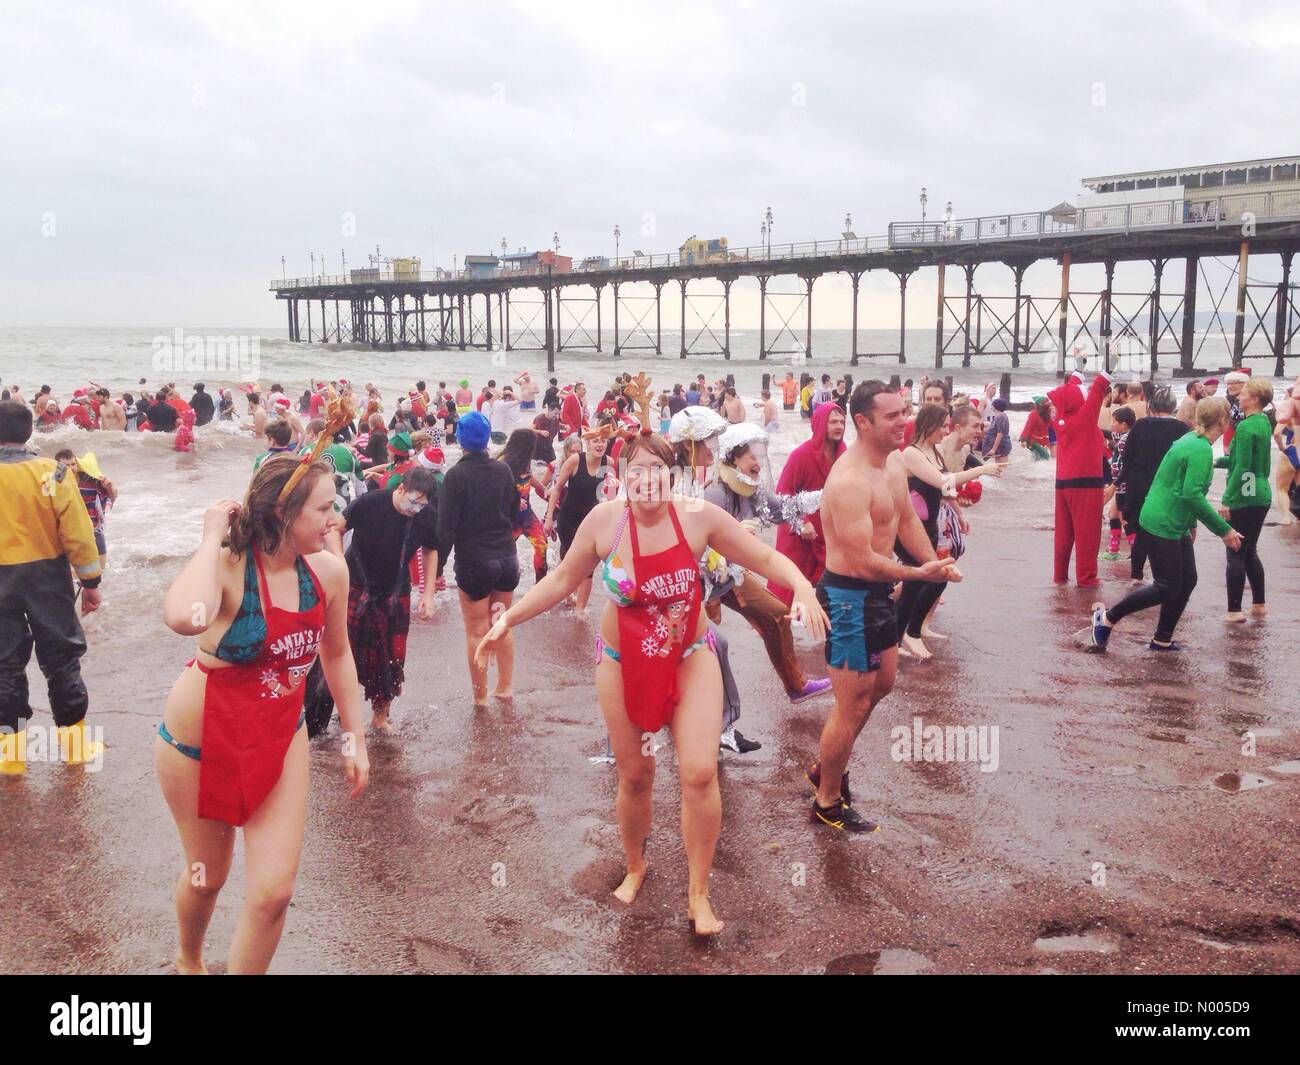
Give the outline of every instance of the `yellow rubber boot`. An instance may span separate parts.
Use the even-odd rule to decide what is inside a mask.
[[[0,733],[0,776],[16,777],[24,775],[27,769],[26,752],[26,729],[14,732],[4,731]]]
[[[57,729],[61,760],[67,765],[80,765],[97,760],[104,749],[103,742],[87,739],[84,720],[70,726],[61,726]]]

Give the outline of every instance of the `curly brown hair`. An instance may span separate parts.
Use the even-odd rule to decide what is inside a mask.
[[[280,548],[288,529],[300,514],[312,492],[319,477],[333,475],[332,468],[323,461],[313,462],[282,504],[279,500],[281,491],[302,460],[298,456],[286,454],[273,456],[262,463],[249,484],[240,513],[230,530],[224,545],[230,549],[233,558],[237,559],[252,545],[265,554],[272,554]]]

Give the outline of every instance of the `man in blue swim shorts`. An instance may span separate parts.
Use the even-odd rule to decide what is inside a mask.
[[[855,387],[848,408],[858,436],[833,465],[823,491],[820,511],[826,539],[826,569],[818,585],[818,598],[831,621],[825,652],[836,702],[821,733],[819,757],[806,774],[816,790],[810,820],[840,831],[859,833],[876,831],[878,826],[859,815],[851,806],[847,767],[855,741],[877,703],[892,690],[896,677],[898,635],[891,589],[897,580],[958,581],[962,578],[951,559],[939,559],[910,501],[905,466],[900,450],[906,423],[903,400],[896,390],[879,381],[866,381]],[[917,566],[903,565],[894,559],[896,541],[921,563]]]

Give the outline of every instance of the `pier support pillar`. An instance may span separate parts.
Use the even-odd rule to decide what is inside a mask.
[[[491,293],[485,292],[485,344],[486,350],[490,352],[493,347],[492,320],[492,306]]]
[[[595,349],[599,354],[602,350],[601,299],[604,285],[595,285],[593,287],[595,294],[596,328]]]
[[[684,360],[687,356],[686,331],[686,288],[689,280],[685,278],[680,278],[679,282],[681,293],[681,341],[680,358]]]
[[[554,373],[555,367],[555,353],[556,349],[555,338],[556,323],[552,305],[552,294],[549,282],[543,293],[545,304],[545,327],[547,350],[547,367],[548,373]]]
[[[964,264],[964,270],[966,283],[963,328],[963,368],[970,368],[972,350],[971,321],[973,290],[973,279],[977,264]]]
[[[1245,312],[1247,297],[1249,246],[1249,240],[1243,240],[1240,245],[1239,254],[1237,294],[1232,361],[1233,369],[1241,369],[1243,356]]]
[[[1282,273],[1278,288],[1274,332],[1274,350],[1275,360],[1274,377],[1282,377],[1285,371],[1284,361],[1289,338],[1290,310],[1290,276],[1294,249],[1289,249],[1281,252]]]
[[[1149,355],[1149,371],[1153,379],[1158,370],[1158,345],[1160,333],[1160,309],[1162,274],[1168,259],[1157,257],[1152,260],[1154,273],[1151,300],[1148,347]]]
[[[906,363],[906,287],[912,271],[893,271],[898,279],[900,287],[900,315],[899,338],[900,350],[898,354],[898,360],[901,365]]]
[[[805,358],[811,360],[812,307],[812,294],[815,277],[810,275],[804,278],[806,286],[806,325]]]
[[[1022,305],[1022,287],[1024,275],[1028,264],[1017,263],[1011,265],[1014,281],[1014,315],[1012,353],[1012,369],[1019,368],[1022,345],[1020,334],[1021,313]]]
[[[1111,351],[1112,321],[1112,296],[1115,261],[1111,259],[1107,259],[1104,264],[1106,281],[1101,304],[1101,332],[1103,368],[1108,374],[1112,369]]]
[[[767,354],[765,334],[766,286],[769,277],[765,275],[759,275],[760,293],[760,345],[759,356],[760,360],[766,360]]]
[[[943,369],[943,334],[945,265],[941,260],[937,265],[938,274],[937,285],[935,349],[934,365],[935,369]]]
[[[655,293],[656,327],[655,346],[656,356],[662,356],[662,348],[661,311],[662,307],[661,296],[662,282],[654,283]]]
[[[857,366],[859,357],[858,348],[858,332],[859,290],[860,280],[863,271],[854,271],[850,273],[852,286],[852,314],[851,337],[851,351],[850,366]]]
[[[465,294],[462,292],[457,294],[458,332],[459,332],[458,341],[459,350],[464,351],[466,347],[465,316]]]
[[[294,309],[292,300],[286,300],[288,339],[292,342],[298,340],[295,335],[294,320]]]
[[[554,289],[554,299],[555,311],[554,322],[555,348],[557,352],[563,352],[562,320],[561,317],[562,310],[561,297],[561,287],[557,285]]]
[[[1069,290],[1069,280],[1070,258],[1069,252],[1063,252],[1061,260],[1062,268],[1058,324],[1057,374],[1062,378],[1065,374],[1066,347],[1068,340]]]
[[[510,291],[508,288],[504,293],[504,317],[503,332],[505,340],[505,350],[509,351],[513,350],[510,329]]]
[[[729,361],[731,357],[730,340],[730,289],[734,279],[727,279],[723,280],[724,288],[724,358]]]
[[[1188,377],[1193,373],[1195,330],[1198,258],[1192,254],[1186,258],[1185,273],[1185,283],[1180,351],[1180,370]]]
[[[619,314],[619,290],[621,286],[619,282],[613,282],[611,286],[613,294],[613,315],[614,339],[613,353],[615,357],[620,357]],[[658,307],[659,287],[656,285],[656,316],[658,322]],[[658,347],[658,336],[656,336],[656,354],[659,354]]]

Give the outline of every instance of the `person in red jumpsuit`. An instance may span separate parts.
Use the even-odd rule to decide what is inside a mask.
[[[1098,373],[1085,397],[1081,387],[1081,375],[1077,373],[1048,394],[1054,409],[1053,422],[1058,441],[1056,458],[1054,559],[1053,580],[1058,585],[1068,583],[1071,552],[1075,554],[1075,574],[1078,587],[1096,587],[1103,507],[1103,464],[1106,452],[1103,434],[1097,424],[1102,401],[1109,391],[1110,374]]]

